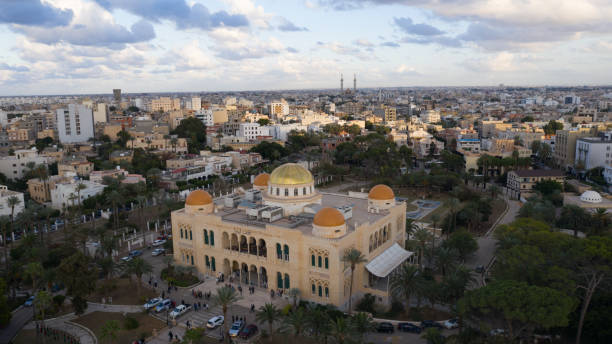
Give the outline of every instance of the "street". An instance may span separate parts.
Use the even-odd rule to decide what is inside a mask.
[[[7,343],[12,340],[25,324],[31,320],[33,315],[33,311],[31,307],[22,307],[13,312],[12,317],[10,323],[6,328],[0,329],[0,343]]]

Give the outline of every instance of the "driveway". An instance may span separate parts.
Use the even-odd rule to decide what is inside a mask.
[[[22,327],[32,319],[33,315],[33,311],[31,307],[23,307],[13,312],[12,317],[10,323],[7,327],[0,330],[0,343],[9,343],[16,335],[20,331]]]

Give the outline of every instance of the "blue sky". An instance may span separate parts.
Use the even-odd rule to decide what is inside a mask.
[[[564,85],[609,84],[612,74],[612,0],[598,0],[237,0],[0,0],[0,95],[88,93],[110,93],[112,88],[121,88],[127,92],[195,91],[321,88],[338,87],[340,72],[345,75],[345,85],[352,85],[352,74],[357,73],[358,87],[485,85]]]

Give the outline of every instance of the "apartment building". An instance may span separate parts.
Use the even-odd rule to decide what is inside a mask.
[[[575,163],[576,149],[576,142],[578,138],[584,137],[593,136],[593,129],[589,128],[576,128],[578,129],[566,130],[558,130],[556,133],[555,146],[555,150],[553,154],[553,157],[557,166],[564,170],[569,170],[573,169]]]
[[[519,199],[526,199],[534,194],[533,189],[538,181],[553,180],[558,182],[563,185],[565,178],[565,173],[560,170],[513,170],[507,173],[507,188],[511,191],[513,196]]]
[[[84,105],[73,104],[69,104],[67,109],[58,109],[56,113],[57,115],[57,125],[59,136],[60,143],[74,143],[85,142],[94,137],[94,129],[93,114],[91,108]]]
[[[12,213],[15,217],[24,210],[25,206],[24,201],[24,197],[23,193],[10,190],[4,185],[0,185],[0,216],[10,216]],[[14,207],[14,208],[9,205],[9,198],[16,197],[19,201]]]
[[[33,164],[34,166],[43,164],[45,165],[49,162],[49,158],[39,155],[34,147],[32,150],[18,150],[11,156],[0,157],[0,173],[4,174],[7,178],[14,179],[19,179],[23,178],[26,172],[30,170],[29,165]]]
[[[603,167],[612,163],[612,139],[609,133],[607,136],[599,137],[590,137],[578,138],[576,142],[575,161],[574,165],[576,169],[585,170],[589,170],[598,167]]]

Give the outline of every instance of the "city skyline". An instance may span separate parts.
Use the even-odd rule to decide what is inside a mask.
[[[0,95],[107,94],[112,88],[122,88],[125,93],[204,92],[260,90],[339,89],[339,74],[346,74],[348,88],[351,74],[357,74],[358,88],[518,85],[527,86],[608,85],[611,78],[612,27],[607,20],[612,12],[612,5],[595,0],[578,2],[541,0],[524,2],[473,0],[466,1],[332,0],[286,2],[245,0],[199,1],[29,0],[0,2]]]

